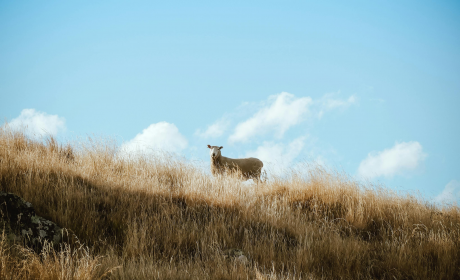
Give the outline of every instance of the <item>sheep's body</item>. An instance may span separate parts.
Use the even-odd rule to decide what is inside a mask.
[[[263,166],[263,162],[256,158],[252,158],[234,159],[222,156],[220,152],[220,148],[213,146],[208,146],[211,150],[211,171],[213,175],[219,174],[223,174],[226,170],[233,172],[240,171],[243,177],[247,180],[249,179],[260,180],[261,170]]]

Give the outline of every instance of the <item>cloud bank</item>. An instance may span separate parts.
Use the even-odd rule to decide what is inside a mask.
[[[195,135],[197,135],[203,138],[217,138],[223,135],[223,134],[227,129],[230,124],[230,121],[224,118],[222,118],[207,127],[207,128],[203,133],[200,129],[196,130]]]
[[[21,111],[20,116],[14,119],[8,123],[8,128],[15,130],[23,130],[28,136],[33,137],[41,137],[46,135],[50,135],[55,136],[66,129],[65,123],[65,119],[56,115],[50,115],[44,112],[40,112],[33,109],[25,109]]]
[[[400,174],[417,169],[426,156],[423,152],[421,144],[415,141],[408,142],[396,143],[392,148],[377,152],[372,152],[368,154],[367,158],[360,163],[357,174],[363,178],[374,178],[382,176],[389,177]]]
[[[174,152],[176,153],[181,151],[187,147],[188,143],[187,139],[182,135],[174,124],[166,122],[161,122],[152,124],[134,137],[134,138],[121,146],[120,150],[123,155],[129,155],[150,154],[157,151]]]
[[[460,181],[455,180],[451,180],[445,187],[444,189],[434,200],[439,203],[457,203],[457,205],[460,205]]]
[[[308,112],[308,107],[312,104],[312,99],[308,97],[297,98],[292,94],[283,91],[280,95],[273,95],[268,98],[267,105],[262,108],[247,120],[238,124],[235,129],[233,134],[229,138],[229,142],[233,143],[238,142],[244,142],[257,135],[265,134],[273,131],[278,138],[282,137],[285,132],[291,127],[297,124],[303,120]]]
[[[254,151],[251,151],[246,154],[247,157],[254,157],[258,158],[264,162],[264,169],[267,170],[267,169],[275,173],[275,174],[279,174],[283,171],[292,167],[292,163],[299,155],[303,149],[305,144],[305,137],[300,137],[295,139],[287,145],[281,143],[265,142]]]
[[[354,104],[358,101],[355,95],[351,95],[348,99],[345,100],[333,98],[335,94],[326,94],[317,102],[319,105],[317,117],[321,119],[325,112],[337,109],[345,109]]]

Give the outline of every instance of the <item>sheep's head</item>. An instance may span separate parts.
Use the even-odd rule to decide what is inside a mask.
[[[211,159],[215,159],[220,157],[221,155],[221,151],[220,151],[223,147],[224,146],[217,147],[219,146],[212,146],[208,145],[209,150],[210,148],[210,153]]]

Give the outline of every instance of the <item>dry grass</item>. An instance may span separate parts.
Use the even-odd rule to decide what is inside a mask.
[[[11,246],[6,242],[3,234],[0,241],[0,279],[79,279],[83,280],[90,279],[100,279],[110,274],[113,269],[106,268],[100,265],[101,259],[100,255],[95,257],[91,255],[88,248],[83,246],[79,246],[74,249],[68,244],[63,244],[61,250],[55,251],[50,244],[46,244],[40,254],[36,254],[33,250],[16,245]]]
[[[302,172],[293,172],[283,178],[274,178],[257,186],[241,184],[236,176],[212,177],[195,165],[174,157],[124,159],[117,157],[117,147],[102,141],[90,140],[84,144],[62,147],[51,138],[44,144],[29,139],[20,133],[14,133],[0,129],[0,190],[17,194],[33,204],[38,214],[53,221],[75,234],[84,246],[74,242],[64,246],[61,251],[54,251],[48,247],[39,255],[16,246],[11,246],[2,241],[0,249],[0,278],[5,279],[248,279],[460,279],[460,210],[451,205],[440,209],[416,197],[398,195],[384,188],[377,188],[371,185],[363,186],[344,175],[319,167],[306,167]],[[221,252],[230,248],[240,248],[249,256],[249,263],[243,264],[226,259]]]

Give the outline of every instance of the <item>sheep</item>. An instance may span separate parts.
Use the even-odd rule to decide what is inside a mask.
[[[260,180],[261,170],[263,166],[263,162],[256,158],[251,158],[235,159],[229,158],[222,156],[220,151],[223,147],[214,146],[206,145],[210,149],[211,163],[211,171],[213,175],[219,174],[223,174],[227,169],[233,172],[240,171],[246,181],[251,178],[258,182]]]

